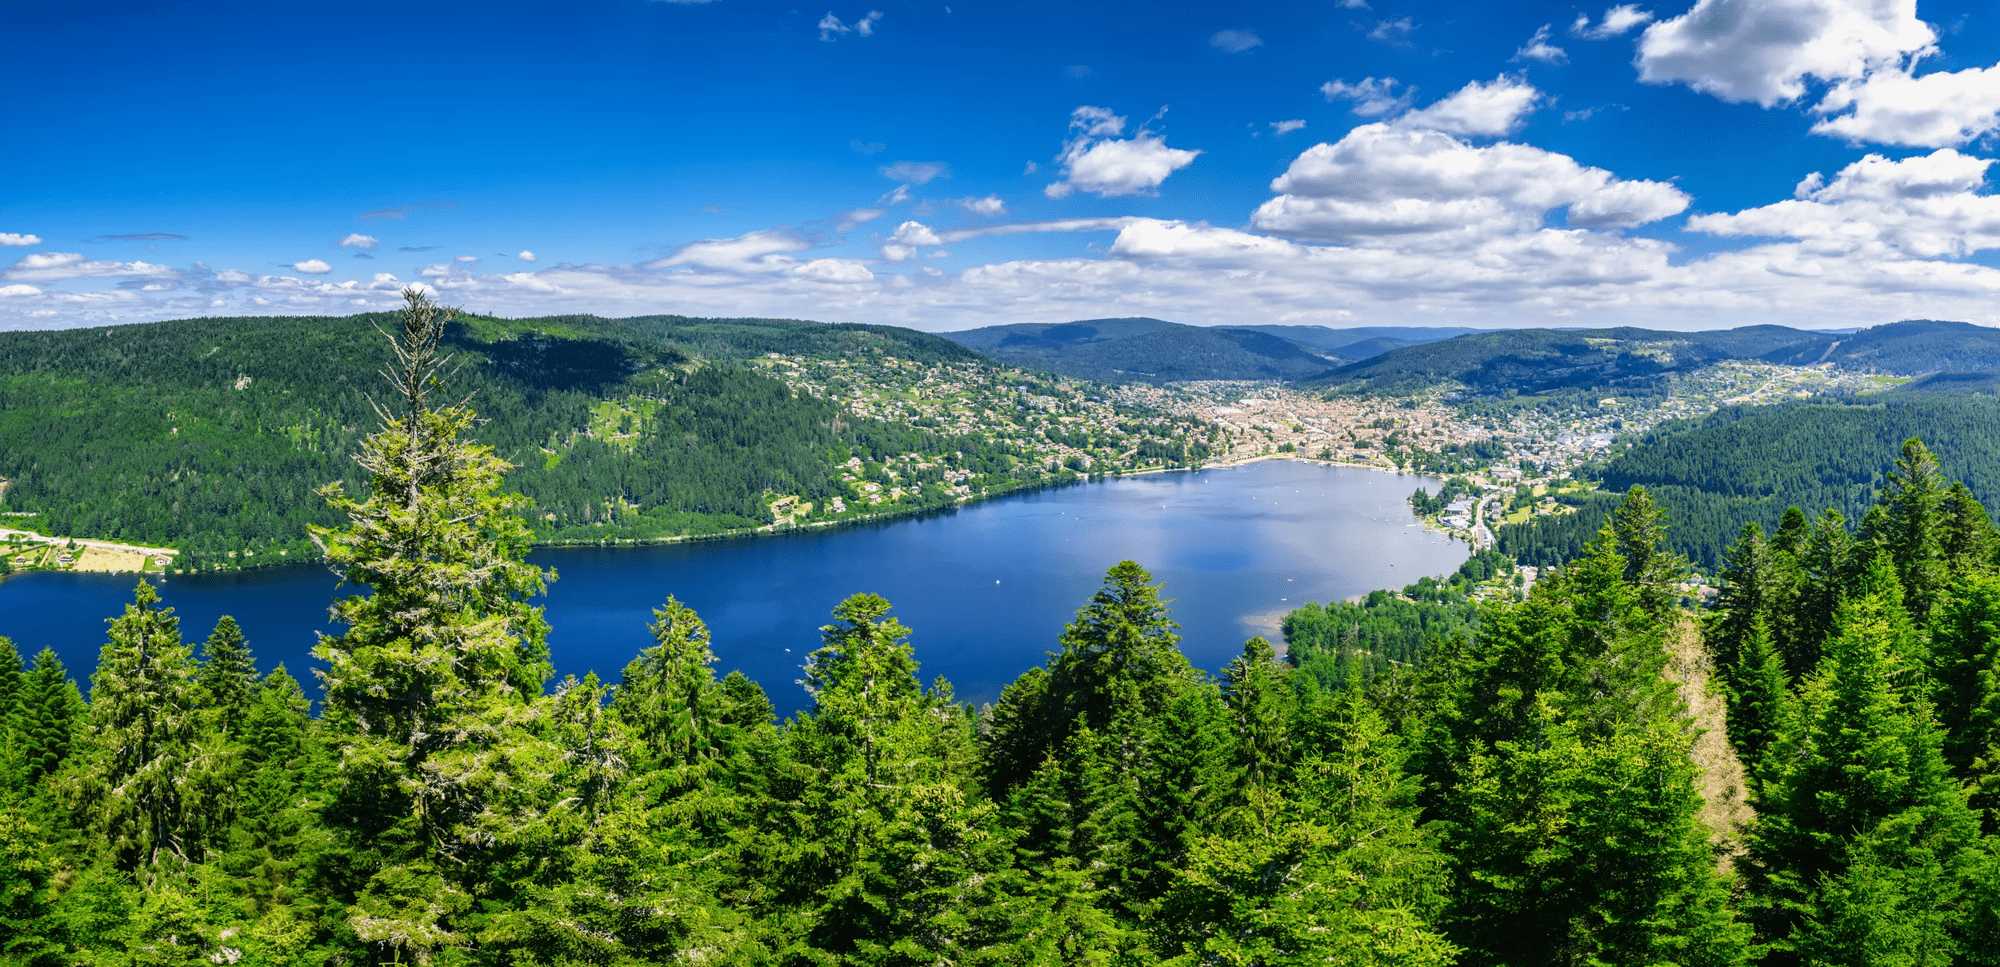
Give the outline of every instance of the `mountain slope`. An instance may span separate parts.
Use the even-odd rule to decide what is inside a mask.
[[[1322,372],[1337,362],[1320,350],[1256,328],[1190,326],[1146,318],[1090,319],[1060,324],[1016,324],[945,333],[943,337],[1009,364],[1080,378],[1109,382],[1161,382],[1218,379],[1295,379]]]
[[[1989,373],[2000,371],[2000,330],[1956,321],[1910,320],[1874,327],[1849,334],[1818,334],[1797,345],[1777,349],[1762,355],[1768,361],[1800,366],[1830,361],[1844,368],[1908,375],[1939,373]]]
[[[1644,386],[1668,374],[1698,369],[1728,359],[1755,358],[1811,340],[1817,334],[1776,326],[1754,326],[1735,329],[1698,332],[1667,332],[1627,327],[1585,330],[1520,329],[1478,332],[1432,343],[1404,347],[1337,368],[1305,382],[1342,391],[1410,392],[1446,381],[1458,382],[1475,394]]]

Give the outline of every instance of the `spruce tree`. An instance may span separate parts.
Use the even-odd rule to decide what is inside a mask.
[[[0,963],[13,967],[61,967],[71,962],[62,943],[60,926],[53,914],[52,881],[59,867],[48,854],[45,833],[10,804],[0,804]]]
[[[1928,620],[1949,579],[1947,547],[1953,524],[1949,487],[1933,455],[1918,438],[1907,439],[1885,485],[1877,497],[1881,514],[1870,513],[1863,529],[1863,540],[1885,550],[1893,561],[1908,600],[1908,610],[1920,624]]]
[[[204,778],[196,747],[199,738],[192,654],[182,641],[172,609],[160,607],[156,588],[141,580],[123,616],[110,621],[110,633],[92,678],[91,699],[73,772],[66,780],[66,801],[122,871],[143,871],[148,880],[164,869],[177,869],[202,858],[210,804],[195,798]]]
[[[327,813],[348,859],[325,867],[337,875],[373,871],[367,883],[337,882],[327,888],[357,896],[348,923],[355,936],[386,958],[424,958],[475,942],[472,891],[481,889],[480,870],[527,845],[520,837],[545,829],[536,816],[550,807],[529,790],[546,789],[547,751],[537,736],[538,698],[550,673],[542,609],[529,603],[544,588],[545,574],[524,561],[530,535],[518,512],[528,498],[499,490],[508,463],[463,436],[475,419],[466,406],[435,403],[448,371],[439,344],[456,310],[441,310],[413,288],[389,341],[401,367],[386,376],[397,392],[393,407],[375,404],[382,427],[364,441],[356,460],[370,475],[370,495],[357,500],[335,483],[321,493],[349,522],[340,529],[312,527],[311,537],[346,583],[369,586],[373,593],[342,598],[332,611],[348,630],[319,640],[325,713],[339,764]]]
[[[14,716],[13,733],[17,742],[23,788],[32,789],[46,777],[55,773],[69,755],[85,709],[85,704],[55,652],[46,648],[38,654],[26,675]]]
[[[195,677],[200,703],[220,732],[231,732],[249,708],[259,682],[252,653],[234,618],[225,614],[218,621],[213,631],[203,644],[200,665]]]
[[[1623,580],[1636,591],[1640,606],[1650,613],[1663,614],[1674,605],[1680,595],[1679,586],[1688,571],[1687,561],[1667,548],[1668,522],[1665,513],[1642,486],[1634,485],[1612,516],[1609,525],[1615,540],[1615,551],[1624,562]]]
[[[1288,667],[1279,663],[1269,642],[1260,636],[1247,640],[1243,652],[1226,669],[1225,700],[1231,713],[1235,766],[1242,792],[1236,797],[1255,815],[1265,808],[1261,800],[1280,784],[1291,758],[1289,727],[1294,715],[1295,696]]]
[[[1753,777],[1763,775],[1764,753],[1793,726],[1795,710],[1783,661],[1769,632],[1768,625],[1761,617],[1752,622],[1737,665],[1726,682],[1728,710],[1728,736],[1738,755]]]
[[[1773,964],[1814,963],[1828,958],[1883,963],[1930,963],[1951,957],[1959,924],[1937,912],[1956,908],[1977,833],[1976,822],[1944,761],[1941,736],[1926,698],[1927,683],[1909,647],[1911,629],[1892,570],[1880,563],[1863,583],[1868,590],[1841,604],[1822,670],[1802,690],[1797,729],[1767,752],[1766,777],[1753,804],[1758,812],[1740,867],[1750,888],[1745,907]]]
[[[1726,680],[1734,673],[1753,621],[1771,621],[1775,579],[1772,553],[1758,526],[1753,522],[1745,524],[1736,543],[1732,545],[1720,576],[1720,588],[1705,641],[1709,644],[1716,667]]]
[[[983,735],[983,777],[994,796],[1002,798],[1016,785],[1024,781],[1077,729],[1085,726],[1102,733],[1116,710],[1129,705],[1139,720],[1149,719],[1162,710],[1175,694],[1190,667],[1178,648],[1177,625],[1149,572],[1129,559],[1110,567],[1103,585],[1059,637],[1061,651],[1051,657],[1044,678],[1033,672],[1005,690]]]
[[[1418,822],[1414,784],[1403,771],[1400,745],[1362,694],[1356,679],[1324,709],[1328,744],[1298,766],[1296,781],[1287,784],[1269,827],[1200,837],[1153,921],[1154,944],[1170,964],[1253,964],[1446,965],[1458,954],[1432,923],[1444,900],[1447,882],[1444,860]]]
[[[1004,862],[1004,841],[996,835],[994,807],[979,795],[972,766],[971,722],[944,687],[925,690],[920,684],[904,626],[888,615],[889,603],[874,594],[858,594],[841,603],[807,666],[805,684],[814,705],[785,729],[783,764],[757,842],[767,923],[774,925],[780,958],[788,961],[863,964],[925,964],[979,959],[1012,929],[1000,912],[995,873]]]

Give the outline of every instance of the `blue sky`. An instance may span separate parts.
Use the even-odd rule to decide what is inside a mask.
[[[779,316],[943,328],[1137,314],[1202,324],[1848,326],[1927,316],[2000,324],[2000,201],[1989,177],[2000,146],[2000,5],[1906,0],[1671,0],[1630,5],[1332,0],[1301,4],[865,2],[806,7],[741,0],[287,4],[10,1],[0,5],[0,49],[14,107],[0,151],[0,328],[36,328],[224,314],[336,314],[387,307],[412,283],[473,310],[520,316],[564,312]]]

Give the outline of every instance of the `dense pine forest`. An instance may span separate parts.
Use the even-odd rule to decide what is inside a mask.
[[[1383,662],[1352,655],[1331,679],[1282,660],[1258,638],[1216,678],[1182,657],[1168,600],[1139,563],[1117,562],[1039,666],[978,710],[921,676],[912,631],[879,596],[858,593],[838,606],[804,672],[812,706],[781,723],[756,682],[717,675],[700,615],[669,596],[619,682],[552,681],[522,496],[504,488],[505,460],[468,437],[474,418],[437,369],[444,317],[414,292],[394,338],[399,396],[358,448],[366,485],[326,490],[335,523],[312,528],[316,549],[364,593],[335,602],[347,630],[315,651],[325,701],[315,710],[284,668],[259,676],[250,646],[227,618],[196,645],[145,584],[110,626],[86,699],[50,651],[24,663],[0,647],[0,962],[10,965],[1269,964],[1501,965],[2000,964],[2000,539],[1984,513],[1968,513],[1928,450],[1911,441],[1858,525],[1788,513],[1770,536],[1749,526],[1734,546],[1718,607],[1698,615],[1682,602],[1687,562],[1669,549],[1663,511],[1635,486],[1589,544],[1519,601],[1479,604]],[[1725,695],[1728,747],[1703,756],[1690,696],[1705,680]],[[1387,650],[1392,641],[1321,628],[1317,654]],[[1712,821],[1723,801],[1749,806],[1742,827]]]
[[[1959,484],[1952,498],[1959,507],[2000,502],[2000,399],[1990,395],[1893,393],[1881,398],[1727,407],[1701,418],[1671,422],[1652,431],[1598,470],[1604,491],[1557,496],[1577,512],[1496,527],[1499,548],[1526,565],[1555,565],[1575,556],[1619,504],[1618,493],[1643,485],[1672,516],[1667,543],[1711,575],[1724,562],[1730,542],[1743,522],[1755,522],[1767,532],[1777,527],[1789,507],[1831,510],[1854,522],[1868,510],[1885,481],[1882,454],[1893,453],[1906,438],[1919,437],[1933,445],[1948,476]]]
[[[532,498],[531,524],[542,542],[712,533],[770,523],[767,494],[790,494],[821,504],[842,491],[836,465],[855,457],[875,466],[904,453],[942,453],[998,490],[1020,485],[1037,474],[1017,468],[1009,443],[842,415],[838,406],[742,367],[740,361],[772,352],[925,361],[976,360],[972,352],[935,336],[889,327],[756,320],[560,317],[524,322],[469,316],[455,320],[442,339],[454,360],[453,390],[478,407],[480,437],[517,468],[505,485]],[[41,533],[179,547],[182,569],[241,565],[245,550],[265,561],[311,554],[305,528],[339,521],[317,490],[335,479],[352,489],[367,482],[350,458],[375,419],[367,398],[392,360],[374,330],[393,315],[340,318],[204,319],[84,330],[9,333],[0,339],[0,468],[8,511],[31,514]],[[610,397],[644,399],[655,414],[618,445],[591,430],[593,404]],[[928,481],[931,502],[950,503],[941,481]]]

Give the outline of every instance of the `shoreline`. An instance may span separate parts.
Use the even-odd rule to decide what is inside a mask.
[[[848,518],[733,529],[705,534],[687,534],[648,538],[628,537],[534,541],[529,544],[531,550],[547,548],[637,547],[745,539],[886,523],[951,511],[1027,492],[1157,474],[1231,469],[1268,461],[1281,460],[1335,469],[1358,469],[1403,476],[1424,476],[1416,472],[1376,464],[1321,460],[1294,453],[1266,453],[1191,466],[1146,468],[1137,470],[1078,474],[1074,479],[1048,481],[975,496],[959,497],[948,505],[904,508]],[[282,559],[237,566],[236,571],[263,570],[313,562]],[[123,549],[140,546],[78,538],[77,545]],[[171,570],[132,572],[167,577],[177,574],[222,573],[218,571],[181,572]],[[64,543],[71,539],[24,534],[45,543]],[[146,548],[147,552],[178,556],[179,551],[172,548]],[[1424,520],[1425,529],[1437,530]],[[1454,537],[1452,531],[1437,531]]]

